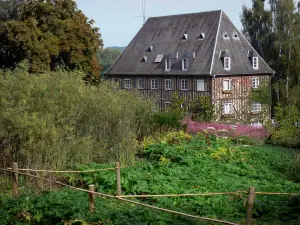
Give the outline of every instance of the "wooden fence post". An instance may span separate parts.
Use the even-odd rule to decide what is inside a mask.
[[[247,209],[246,225],[251,225],[252,221],[252,214],[254,203],[255,191],[255,187],[250,187],[249,190]]]
[[[12,170],[12,196],[14,197],[18,197],[18,163],[13,163]]]
[[[116,194],[117,196],[121,195],[121,182],[120,178],[121,180],[120,171],[120,163],[118,162],[116,162],[116,188],[117,186]]]
[[[89,211],[92,213],[94,213],[95,205],[95,195],[93,193],[89,193]],[[89,185],[89,191],[94,192],[95,192],[95,185]]]

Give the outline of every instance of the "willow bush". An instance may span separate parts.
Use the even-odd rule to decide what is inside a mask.
[[[25,69],[19,68],[13,71],[1,71],[0,84],[0,163],[2,168],[8,166],[14,161],[18,161],[21,167],[56,169],[70,168],[78,164],[93,162],[106,162],[118,160],[128,164],[132,163],[138,147],[136,139],[139,135],[146,134],[151,128],[152,108],[153,103],[148,100],[142,99],[140,95],[134,91],[125,91],[114,88],[110,82],[102,82],[97,87],[84,83],[81,73],[61,71],[37,75],[28,74]]]

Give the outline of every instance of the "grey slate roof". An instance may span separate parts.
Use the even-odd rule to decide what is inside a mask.
[[[258,54],[255,50],[249,43],[246,39],[233,24],[224,12],[222,13],[216,45],[213,62],[212,69],[210,72],[211,75],[222,75],[245,74],[273,74],[274,72]],[[227,71],[224,68],[222,60],[220,58],[220,52],[226,51],[230,55],[231,61],[231,69]],[[259,69],[253,69],[252,60],[249,56],[249,51],[252,52],[250,56],[255,56],[259,58]],[[229,36],[228,40],[223,38],[223,32],[227,32]],[[237,40],[233,38],[234,33],[237,33],[239,37]]]
[[[188,74],[195,75],[209,75],[228,74],[232,75],[236,74],[271,73],[275,72],[259,57],[259,70],[254,70],[251,63],[251,58],[248,57],[248,51],[255,51],[243,36],[239,32],[225,14],[221,10],[207,12],[179,15],[149,18],[127,47],[113,65],[107,70],[106,75],[122,75],[182,75]],[[231,58],[231,71],[224,70],[223,62],[220,57],[221,52],[228,52]],[[195,51],[195,58],[188,56],[188,71],[182,71],[181,60],[188,55],[192,57]],[[171,58],[172,66],[171,71],[165,71],[165,59]],[[164,55],[164,59],[160,63],[154,62],[158,55]],[[223,40],[223,32],[227,32],[229,36],[229,40]],[[205,34],[204,40],[199,39],[201,32]],[[239,35],[238,39],[232,37],[235,31]],[[183,39],[184,34],[188,34],[187,40]],[[153,51],[149,51],[149,46],[153,46]],[[174,57],[178,51],[178,58]],[[147,56],[147,60],[140,60]]]

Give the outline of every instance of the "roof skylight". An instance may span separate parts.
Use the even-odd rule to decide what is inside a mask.
[[[200,33],[199,37],[197,38],[200,40],[204,40],[205,38],[205,33]]]
[[[228,40],[229,38],[229,36],[227,32],[224,32],[223,35],[223,39],[224,39]]]
[[[182,38],[182,40],[187,40],[188,39],[188,35],[189,34],[185,33]]]

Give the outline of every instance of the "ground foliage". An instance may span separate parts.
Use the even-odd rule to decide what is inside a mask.
[[[216,192],[246,190],[251,186],[255,186],[257,191],[283,192],[299,192],[300,184],[292,182],[288,174],[288,166],[293,160],[293,151],[267,146],[255,146],[243,147],[235,146],[229,139],[221,139],[203,134],[199,134],[192,136],[183,132],[173,132],[160,136],[145,138],[141,144],[145,149],[138,154],[140,158],[135,165],[121,169],[122,185],[123,194],[149,194],[194,193]],[[30,224],[38,224],[35,220],[36,216],[44,224],[54,221],[58,224],[62,224],[61,220],[69,221],[79,219],[89,222],[101,221],[106,224],[208,224],[193,220],[153,211],[128,204],[119,203],[114,200],[102,199],[96,202],[97,212],[92,216],[87,213],[87,195],[65,190],[57,192],[47,192],[40,195],[24,196],[17,200],[11,200],[7,197],[3,198],[0,214],[5,221],[25,221],[26,217],[31,219],[26,222]],[[243,224],[245,220],[245,201],[247,195],[242,195],[205,197],[169,198],[149,198],[137,200],[150,204],[192,214],[233,221]],[[254,210],[254,224],[299,224],[299,213],[300,199],[296,197],[282,196],[256,196]],[[100,173],[84,174],[77,176],[69,177],[69,183],[87,188],[88,184],[95,184],[97,191],[109,194],[116,194],[115,177],[113,171],[105,171]],[[110,167],[114,164],[94,164],[78,167],[83,170]]]

